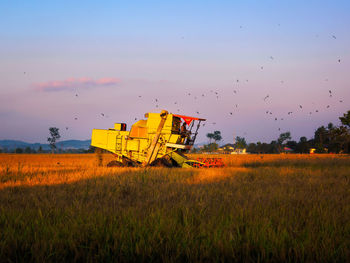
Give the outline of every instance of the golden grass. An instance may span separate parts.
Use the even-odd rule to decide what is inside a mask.
[[[0,189],[7,187],[11,187],[24,185],[28,186],[41,185],[51,185],[76,182],[80,180],[107,176],[111,173],[116,174],[141,170],[145,168],[107,168],[106,164],[114,158],[109,154],[103,154],[103,166],[99,168],[96,154],[0,154]],[[205,157],[218,157],[223,159],[225,164],[225,168],[199,169],[193,171],[194,177],[187,181],[190,183],[211,182],[224,179],[232,175],[232,172],[248,172],[250,166],[263,166],[270,163],[276,162],[280,164],[286,162],[293,166],[296,162],[321,164],[325,161],[329,162],[343,160],[349,160],[349,156],[345,155],[316,155],[294,154],[281,154],[279,155],[189,155],[190,158]],[[295,168],[289,168],[291,173],[295,173]],[[178,171],[182,169],[174,169]]]
[[[0,262],[64,261],[117,261],[121,262],[150,261],[228,261],[232,262],[245,261],[261,262],[304,261],[308,262],[323,261],[347,261],[350,257],[350,155],[213,155],[224,159],[226,168],[199,169],[163,168],[110,168],[97,166],[97,157],[93,154],[32,154],[0,154]],[[112,155],[104,154],[104,165],[113,159]]]

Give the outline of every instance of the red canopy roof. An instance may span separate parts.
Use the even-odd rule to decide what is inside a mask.
[[[179,117],[183,119],[187,125],[190,125],[193,119],[194,120],[205,121],[206,119],[199,118],[187,116],[181,115],[173,114],[173,116]]]

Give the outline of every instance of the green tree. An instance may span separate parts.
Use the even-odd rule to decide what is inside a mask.
[[[247,145],[246,141],[244,137],[237,136],[235,140],[236,141],[234,145],[235,148],[238,149],[243,149],[247,147]]]
[[[301,137],[297,146],[297,151],[300,153],[309,153],[311,147],[306,137],[304,136],[302,137]]]
[[[214,143],[211,143],[203,146],[203,151],[206,152],[212,152],[216,151],[219,147],[218,148],[218,144]]]
[[[247,147],[247,151],[250,153],[258,153],[258,149],[256,148],[258,148],[256,144],[254,143],[249,143],[249,145]]]
[[[266,153],[280,153],[282,149],[282,148],[281,144],[277,143],[279,142],[274,140],[268,145],[267,144],[268,149],[267,149]]]
[[[321,153],[327,152],[326,151],[327,144],[326,146],[326,144],[328,140],[328,133],[327,129],[323,126],[321,126],[315,131],[314,138],[314,145],[316,149],[316,152]]]
[[[289,132],[284,132],[286,133],[281,133],[278,139],[277,138],[277,143],[283,145],[283,144],[286,140],[291,139],[291,133]]]
[[[47,140],[49,142],[52,152],[52,154],[57,147],[56,146],[56,141],[61,137],[59,133],[59,128],[54,127],[50,127],[49,129],[50,135],[52,137],[48,137]]]
[[[23,149],[21,148],[16,148],[15,151],[15,153],[20,154],[24,153],[23,152]]]
[[[343,117],[339,117],[340,120],[343,125],[348,127],[349,129],[350,127],[350,110],[348,111],[346,112],[348,113],[344,113]]]
[[[278,152],[281,152],[283,149],[284,143],[286,140],[290,140],[291,138],[291,133],[289,132],[284,132],[286,133],[281,133],[278,139],[277,140],[277,146]]]
[[[211,144],[212,139],[213,141],[214,135],[213,133],[207,133],[207,135],[206,135],[209,140],[209,144]]]
[[[31,153],[32,151],[32,149],[28,146],[27,146],[24,151],[26,153]]]
[[[213,136],[213,138],[216,144],[219,140],[220,142],[222,138],[221,133],[220,131],[214,131]]]
[[[331,127],[333,128],[328,131],[329,136],[329,140],[328,147],[330,152],[337,153],[348,152],[348,147],[350,140],[350,133],[348,129],[344,126],[339,126],[341,127]]]

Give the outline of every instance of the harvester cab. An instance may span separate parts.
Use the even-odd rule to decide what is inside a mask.
[[[145,120],[140,120],[133,124],[129,132],[127,131],[125,123],[115,123],[114,128],[106,130],[98,129],[93,129],[92,134],[91,145],[98,149],[102,149],[113,153],[116,159],[107,166],[151,166],[184,167],[199,167],[222,166],[222,162],[216,160],[214,165],[208,164],[202,158],[201,161],[188,159],[184,154],[189,152],[192,148],[196,139],[201,122],[205,121],[205,119],[168,113],[164,110],[160,113],[145,113]]]

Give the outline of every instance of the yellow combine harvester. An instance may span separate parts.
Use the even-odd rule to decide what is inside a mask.
[[[147,166],[152,165],[156,166],[179,167],[201,167],[222,166],[221,159],[216,158],[212,159],[190,160],[183,154],[190,151],[195,141],[201,123],[204,119],[174,114],[169,113],[164,110],[160,113],[145,113],[146,120],[140,120],[133,125],[130,131],[126,131],[126,123],[115,123],[114,128],[106,130],[98,129],[93,129],[92,134],[91,145],[99,149],[103,149],[114,154],[117,160],[110,162],[108,166]],[[198,123],[194,129],[195,122]]]

